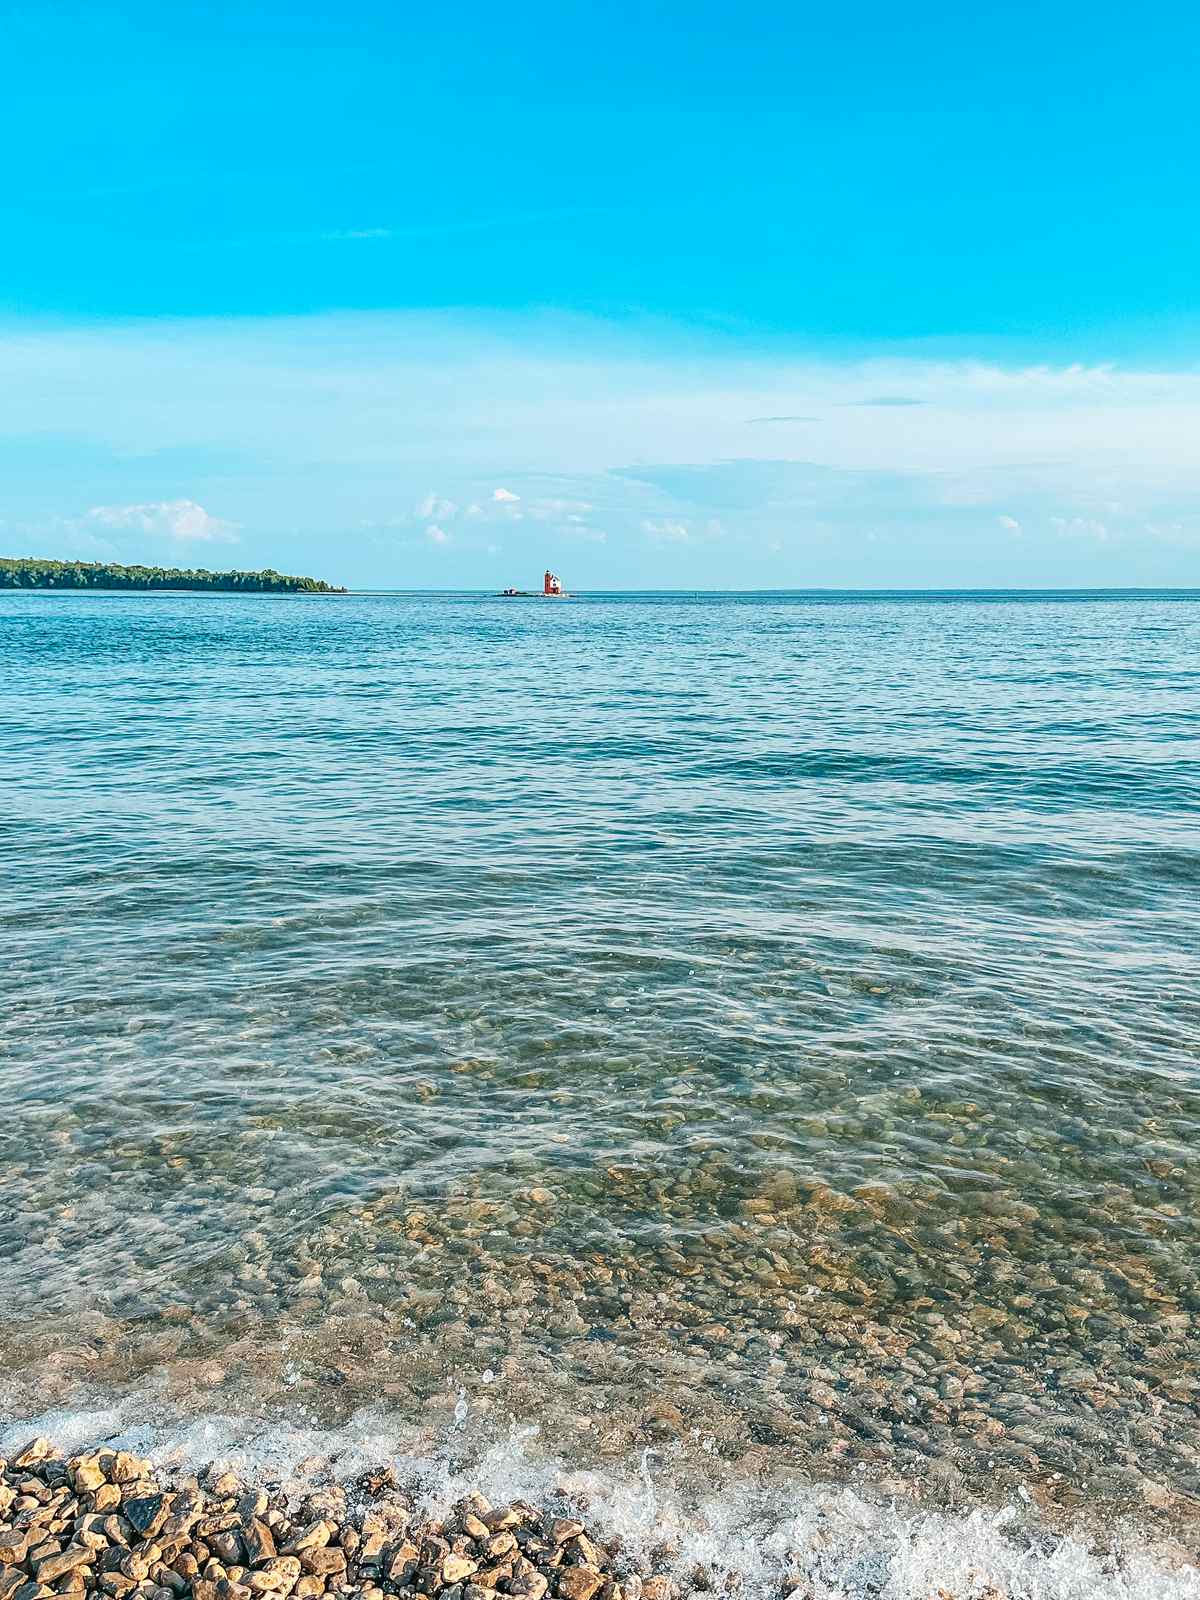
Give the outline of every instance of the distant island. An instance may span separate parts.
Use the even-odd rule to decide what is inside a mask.
[[[285,575],[270,569],[255,572],[245,571],[212,572],[202,569],[180,569],[107,563],[69,562],[38,558],[0,558],[0,589],[42,590],[47,589],[148,591],[169,590],[280,594],[335,594],[347,591],[313,577]]]

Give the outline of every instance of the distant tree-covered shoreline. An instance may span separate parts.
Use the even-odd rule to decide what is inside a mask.
[[[341,593],[345,591],[313,577],[284,575],[273,570],[213,572],[201,569],[180,569],[107,563],[70,562],[39,558],[0,558],[0,589],[113,590],[139,591],[172,590],[283,594]]]

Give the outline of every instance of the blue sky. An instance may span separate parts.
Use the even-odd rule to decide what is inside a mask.
[[[1193,8],[1101,5],[618,6],[108,5],[7,8],[2,132],[9,155],[0,229],[0,538],[5,550],[314,570],[357,585],[475,586],[530,581],[550,562],[579,587],[1200,583],[1200,210],[1197,206],[1199,20]]]

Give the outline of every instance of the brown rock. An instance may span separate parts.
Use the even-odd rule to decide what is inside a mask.
[[[588,1537],[584,1532],[567,1541],[564,1547],[565,1558],[570,1562],[598,1569],[605,1565],[603,1553]]]
[[[571,1539],[576,1537],[585,1531],[582,1523],[574,1519],[552,1518],[547,1528],[547,1536],[552,1544],[562,1544]]]
[[[451,1553],[442,1560],[441,1575],[443,1582],[448,1585],[460,1584],[478,1571],[478,1563],[464,1555]]]
[[[270,1527],[256,1515],[243,1525],[241,1535],[249,1564],[256,1567],[276,1557],[276,1549],[274,1540]]]
[[[28,1550],[28,1531],[12,1525],[0,1527],[0,1564],[14,1566],[24,1561]]]
[[[92,1496],[93,1507],[97,1512],[117,1510],[121,1503],[121,1490],[117,1485],[104,1482],[96,1488]]]
[[[565,1600],[593,1600],[603,1581],[600,1574],[584,1567],[562,1567],[558,1573],[556,1592]]]
[[[381,1556],[387,1542],[387,1536],[382,1530],[373,1529],[362,1533],[358,1547],[358,1558],[361,1563],[376,1562]]]
[[[516,1508],[509,1506],[490,1510],[482,1516],[482,1520],[493,1533],[521,1526],[524,1519],[521,1514]]]
[[[26,1581],[26,1574],[16,1567],[5,1565],[0,1567],[0,1600],[10,1600],[10,1596]]]
[[[509,1593],[524,1600],[543,1600],[549,1587],[549,1580],[542,1574],[532,1568],[527,1572],[515,1572],[509,1583]]]
[[[136,1586],[133,1581],[119,1571],[104,1571],[99,1577],[98,1586],[103,1593],[114,1597],[114,1600],[121,1600],[132,1592]]]
[[[36,1581],[41,1584],[50,1584],[74,1568],[90,1564],[94,1553],[85,1546],[73,1545],[60,1553],[51,1555],[37,1563],[35,1570]]]
[[[258,1592],[269,1591],[287,1594],[292,1590],[301,1576],[301,1558],[296,1556],[278,1556],[265,1562],[257,1572],[251,1574],[246,1581],[250,1588]]]
[[[313,1600],[325,1592],[325,1580],[317,1574],[308,1574],[300,1576],[292,1591],[292,1600]]]
[[[516,1550],[517,1546],[516,1538],[511,1531],[503,1530],[492,1534],[485,1542],[483,1547],[487,1557],[493,1561],[505,1556]]]
[[[96,1491],[107,1483],[106,1475],[96,1456],[76,1457],[69,1465],[73,1484],[77,1493]]]
[[[513,1569],[512,1563],[501,1563],[480,1569],[475,1575],[473,1580],[476,1586],[497,1589],[503,1584],[507,1587],[510,1583]]]
[[[326,1576],[337,1573],[344,1573],[346,1569],[346,1556],[339,1548],[330,1546],[318,1546],[304,1548],[300,1553],[300,1558],[303,1568],[310,1573]]]
[[[396,1546],[387,1554],[383,1563],[383,1575],[391,1582],[400,1586],[411,1584],[418,1565],[418,1547],[409,1540]]]
[[[150,1562],[146,1556],[139,1551],[128,1550],[121,1553],[116,1569],[137,1583],[141,1583],[148,1577]]]
[[[325,1518],[318,1518],[307,1525],[284,1545],[282,1554],[299,1554],[306,1550],[328,1545],[334,1527]]]
[[[230,1529],[213,1533],[207,1540],[215,1556],[227,1566],[239,1564],[243,1562],[243,1549],[241,1540],[238,1534]]]
[[[671,1580],[664,1576],[654,1576],[644,1581],[642,1591],[642,1600],[674,1600],[674,1586]]]
[[[236,1512],[231,1511],[220,1513],[202,1518],[196,1525],[195,1529],[197,1536],[206,1540],[210,1539],[216,1534],[228,1531],[237,1527],[239,1522]]]
[[[163,1545],[180,1545],[188,1539],[192,1526],[197,1519],[198,1512],[194,1510],[179,1512],[174,1510],[158,1530],[156,1536]]]

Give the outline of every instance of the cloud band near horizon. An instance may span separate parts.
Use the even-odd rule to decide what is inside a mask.
[[[251,564],[314,568],[352,584],[475,586],[556,566],[578,587],[898,586],[1200,584],[1200,374],[1100,365],[1008,364],[971,355],[819,358],[782,350],[746,356],[715,337],[551,317],[485,320],[464,314],[366,313],[303,318],[10,329],[0,334],[0,454],[5,462],[2,534],[52,556],[102,541],[109,559],[148,559],[181,542],[237,540]],[[804,421],[794,433],[754,423]]]

